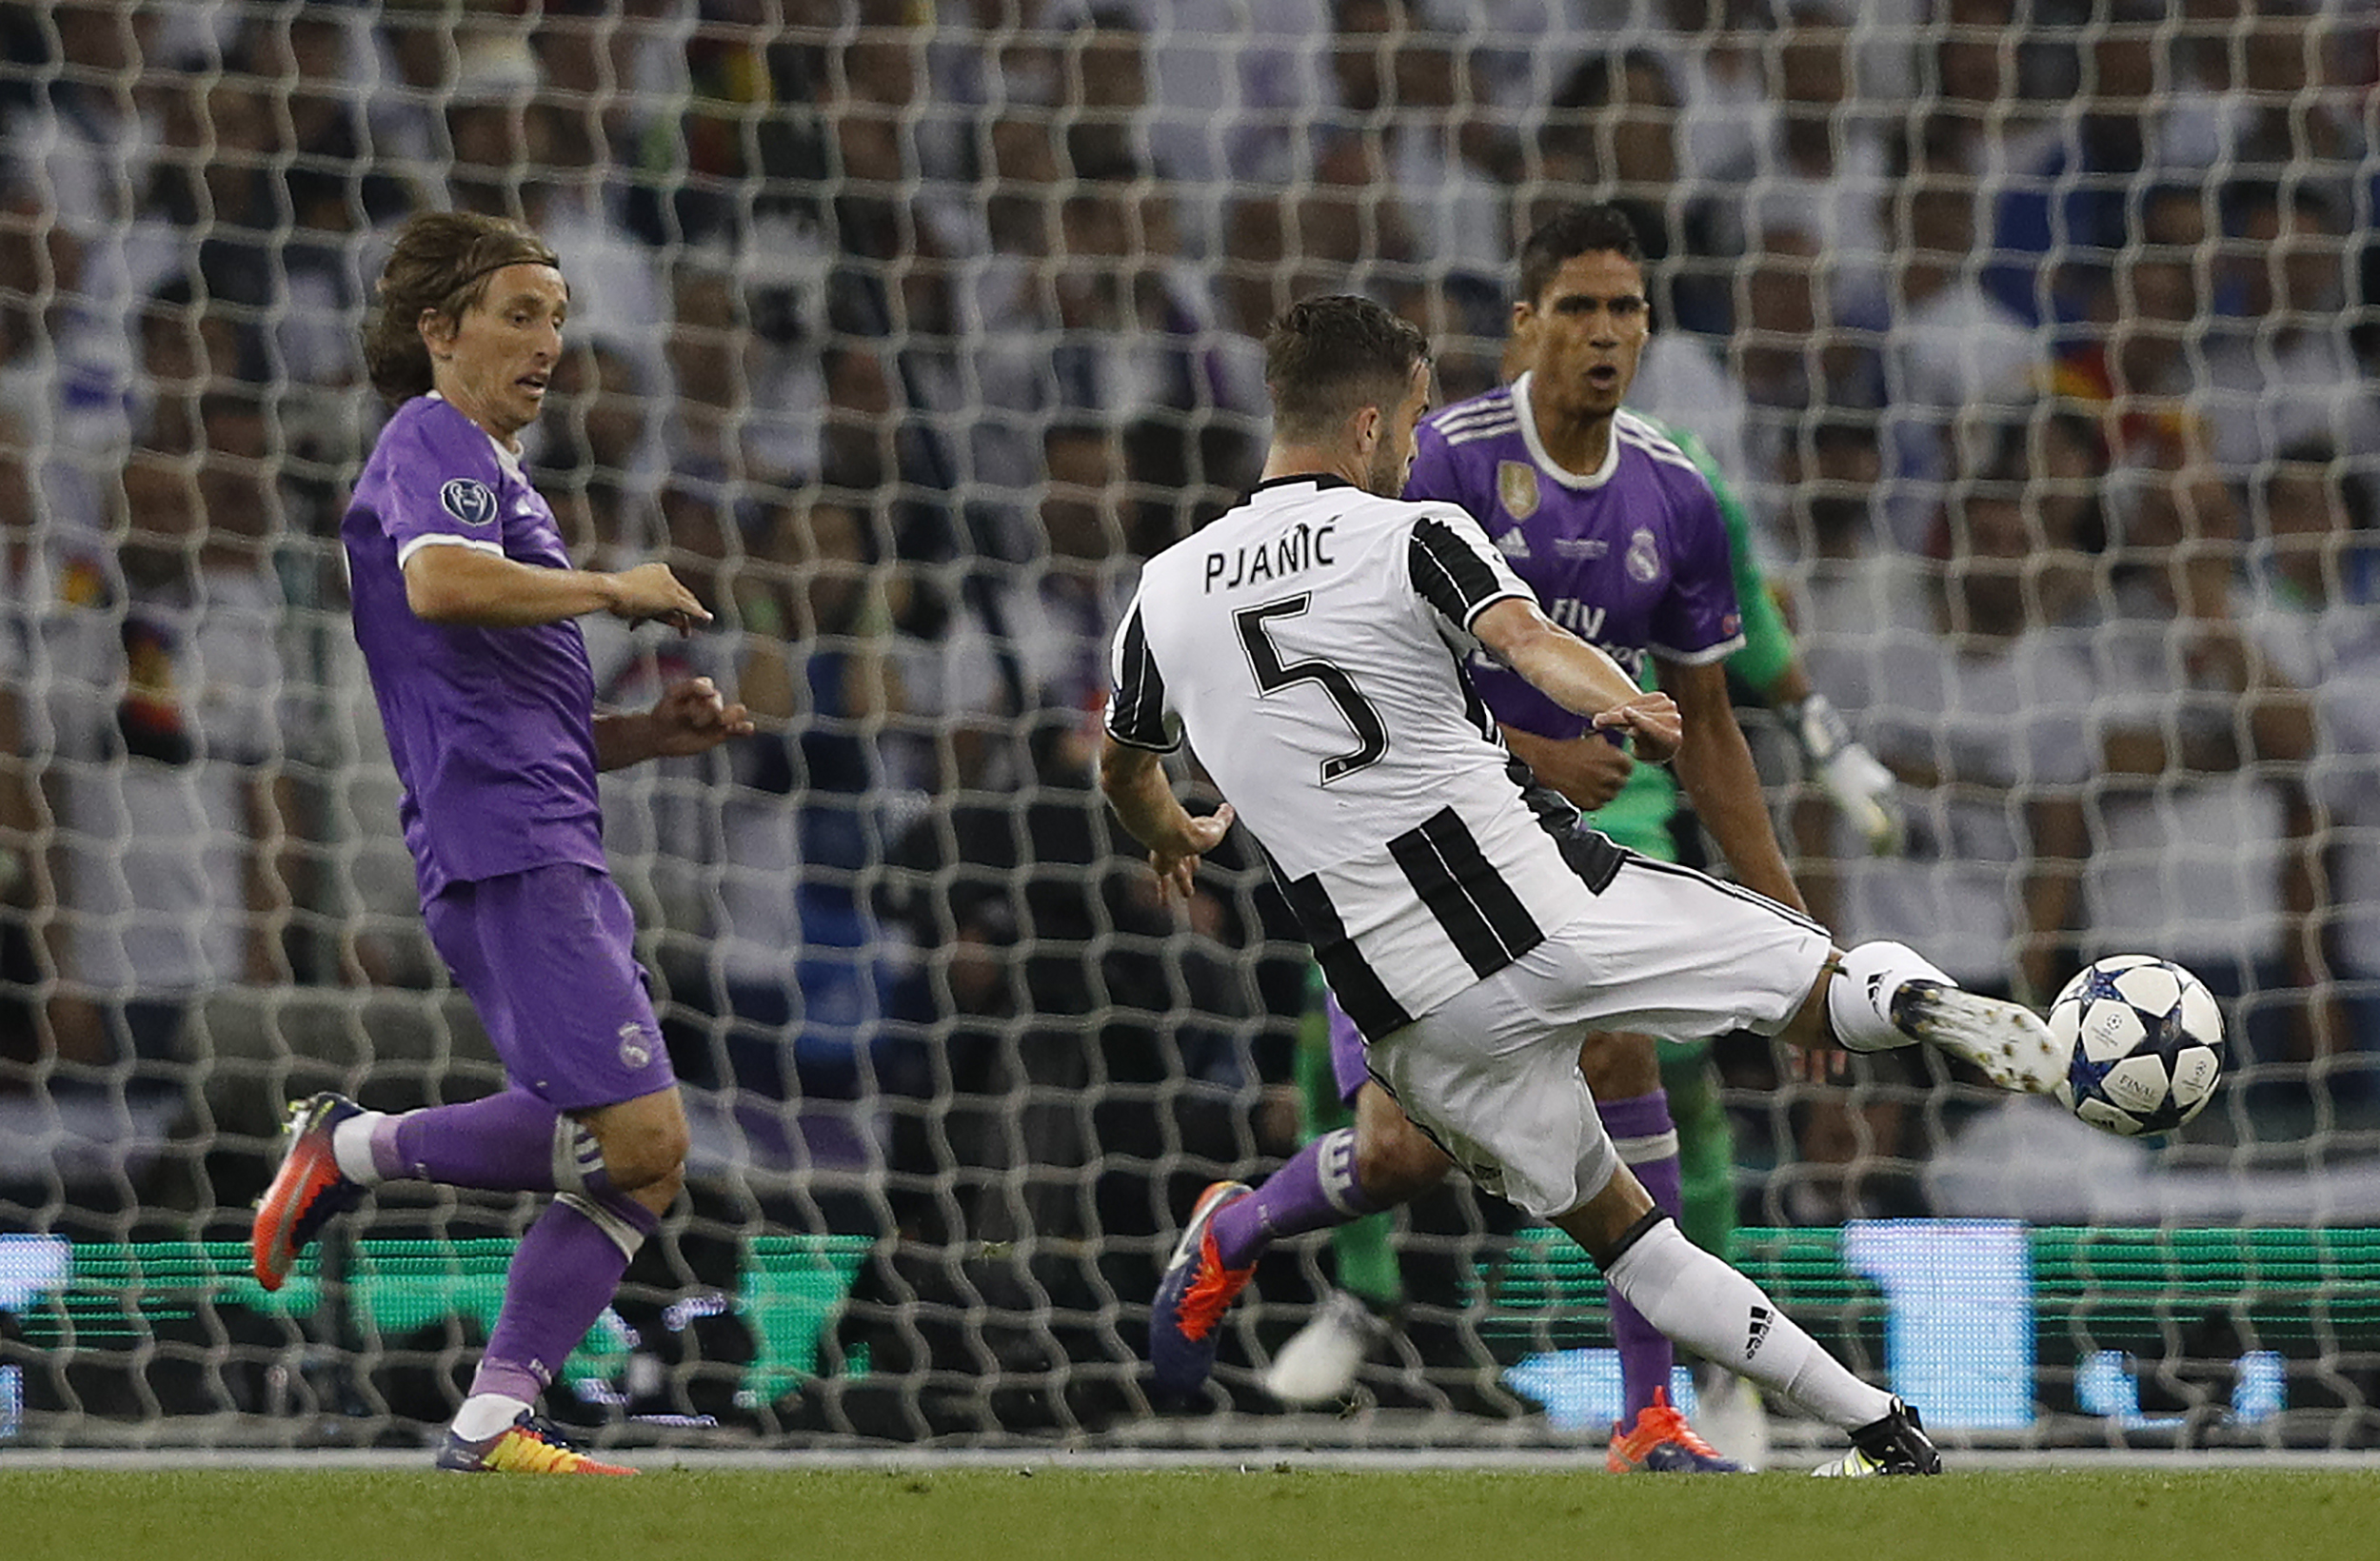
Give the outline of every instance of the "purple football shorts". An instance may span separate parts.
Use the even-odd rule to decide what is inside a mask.
[[[434,945],[473,1004],[511,1081],[562,1110],[578,1111],[623,1102],[670,1087],[676,1081],[633,947],[633,912],[609,875],[578,863],[558,863],[486,879],[452,883],[425,908],[426,920]]]
[[[1329,1027],[1329,1043],[1334,1077],[1342,1103],[1352,1108],[1361,1087],[1370,1077],[1363,1040],[1355,1023],[1343,1011],[1335,995],[1326,994],[1326,1010]]]

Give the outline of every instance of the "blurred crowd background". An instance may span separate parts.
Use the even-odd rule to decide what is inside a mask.
[[[1138,1347],[1120,1330],[1197,1186],[1294,1142],[1281,1087],[1306,995],[1302,951],[1246,852],[1224,852],[1186,918],[1160,905],[1091,784],[1106,633],[1141,560],[1231,504],[1253,479],[1265,431],[1258,336],[1279,306],[1318,288],[1371,293],[1427,327],[1445,401],[1495,383],[1517,237],[1561,202],[1617,201],[1642,231],[1658,327],[1633,403],[1702,437],[1742,496],[1815,681],[1901,779],[1902,851],[1871,858],[1749,713],[1802,881],[1842,938],[1903,937],[1966,982],[2043,1001],[2089,957],[2136,949],[2182,960],[2226,999],[2235,1050],[2226,1093],[2181,1142],[2152,1152],[2075,1142],[1926,1060],[1801,1078],[1756,1042],[1724,1046],[1748,1218],[1768,1225],[1938,1211],[2055,1216],[2194,1176],[2214,1208],[2344,1218],[2380,1132],[2380,23],[2350,0],[510,0],[506,3],[64,0],[0,10],[0,1230],[242,1230],[288,1094],[335,1083],[387,1107],[483,1094],[497,1077],[423,937],[377,722],[345,622],[336,523],[377,419],[355,343],[388,233],[410,211],[448,206],[519,215],[557,247],[573,290],[568,343],[529,461],[586,561],[668,560],[719,616],[694,639],[585,623],[603,699],[630,707],[689,672],[733,686],[764,729],[735,749],[605,782],[614,871],[639,905],[674,1059],[698,1098],[697,1193],[668,1258],[685,1276],[762,1225],[886,1237],[861,1294],[1039,1320],[985,1346],[1015,1373]],[[875,1363],[965,1353],[915,1324],[877,1338]],[[1474,1231],[1497,1216],[1454,1192],[1414,1216]]]

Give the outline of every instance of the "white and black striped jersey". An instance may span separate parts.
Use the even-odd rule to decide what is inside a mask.
[[[1576,813],[1512,761],[1461,667],[1474,619],[1494,602],[1531,595],[1475,521],[1455,504],[1379,498],[1336,478],[1296,477],[1264,483],[1246,502],[1149,562],[1113,645],[1108,733],[1124,744],[1169,752],[1186,736],[1205,768],[1259,840],[1339,999],[1368,1038],[1386,1035],[1497,970],[1584,912],[1616,867],[1618,850],[1593,834],[1573,834]]]

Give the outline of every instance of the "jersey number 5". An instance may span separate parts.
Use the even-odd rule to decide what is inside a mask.
[[[1241,609],[1234,614],[1234,622],[1261,693],[1267,696],[1299,682],[1318,682],[1359,740],[1356,749],[1325,760],[1320,767],[1320,781],[1329,783],[1378,761],[1388,748],[1386,725],[1345,670],[1328,660],[1314,658],[1284,663],[1266,628],[1268,620],[1303,615],[1310,605],[1310,592]]]

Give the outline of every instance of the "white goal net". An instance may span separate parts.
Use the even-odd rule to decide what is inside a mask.
[[[711,674],[755,709],[753,741],[605,779],[606,835],[696,1127],[688,1194],[565,1373],[555,1412],[601,1438],[826,1447],[1099,1437],[1161,1446],[1594,1442],[1617,1405],[1601,1284],[1575,1248],[1462,1187],[1397,1215],[1403,1313],[1332,1414],[1282,1413],[1259,1374],[1328,1292],[1338,1259],[1319,1237],[1276,1252],[1227,1323],[1206,1415],[1151,1403],[1141,1355],[1156,1276],[1199,1190],[1292,1152],[1308,961],[1252,850],[1227,845],[1181,917],[1103,809],[1092,773],[1108,629],[1140,560],[1235,502],[1261,460],[1263,323],[1314,290],[1367,292],[1427,327],[1444,402],[1497,383],[1519,235],[1564,202],[1617,203],[1641,232],[1657,329],[1631,402],[1708,446],[1810,680],[1894,774],[1893,850],[1875,856],[1766,700],[1784,661],[1739,666],[1743,713],[1799,880],[1842,940],[1899,937],[1969,983],[2041,1004],[2091,958],[2147,951],[2188,965],[2224,1004],[2231,1065],[2212,1107],[2167,1139],[2118,1140],[1926,1059],[1807,1072],[1746,1036],[1712,1052],[1733,1146],[1733,1255],[1797,1316],[1957,1442],[2362,1447],[2380,1432],[2380,28],[2354,0],[60,0],[0,9],[0,1448],[407,1445],[445,1420],[489,1326],[529,1201],[388,1189],[268,1296],[247,1274],[248,1208],[272,1171],[285,1101],[330,1087],[389,1111],[488,1094],[502,1074],[424,933],[385,743],[345,616],[341,508],[384,410],[363,383],[357,331],[392,229],[425,207],[517,214],[555,246],[572,287],[568,344],[529,461],[584,560],[666,559],[719,616],[695,639],[586,623],[603,700],[638,708],[676,676]]]

